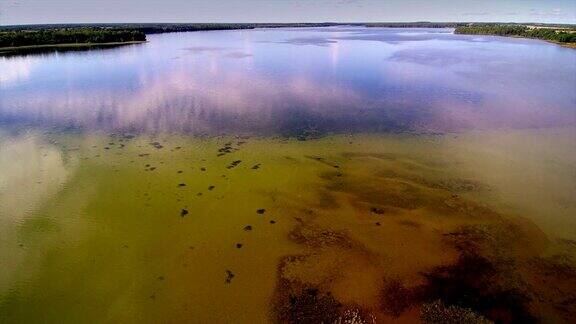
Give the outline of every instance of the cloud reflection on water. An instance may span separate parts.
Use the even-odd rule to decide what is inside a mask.
[[[322,132],[390,131],[419,131],[435,132],[498,127],[536,127],[575,124],[576,94],[568,89],[576,83],[576,54],[572,51],[539,42],[500,39],[477,43],[473,37],[454,35],[445,31],[342,28],[291,29],[170,34],[151,36],[151,42],[143,46],[105,51],[0,59],[0,70],[7,71],[1,80],[0,121],[5,122],[81,128],[88,130],[150,132],[294,134],[307,130]],[[298,46],[316,42],[324,46]],[[182,55],[183,51],[195,55]]]

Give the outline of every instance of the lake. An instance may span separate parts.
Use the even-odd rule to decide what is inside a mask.
[[[454,35],[451,29],[397,29],[338,26],[319,28],[290,28],[195,32],[148,35],[148,43],[107,49],[0,57],[0,323],[150,322],[247,323],[288,322],[332,323],[415,322],[440,318],[474,322],[571,322],[576,314],[576,51],[541,41],[501,37]]]

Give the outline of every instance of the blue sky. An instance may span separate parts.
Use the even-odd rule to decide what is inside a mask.
[[[400,21],[483,21],[576,23],[576,0],[377,0],[0,0],[0,25],[42,23],[120,22],[319,22],[332,21],[341,22]]]

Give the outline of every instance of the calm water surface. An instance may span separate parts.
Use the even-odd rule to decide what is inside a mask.
[[[151,35],[145,44],[102,50],[0,57],[0,323],[165,323],[169,322],[222,323],[310,322],[319,323],[426,322],[433,318],[463,322],[572,322],[576,314],[576,51],[540,41],[494,37],[453,35],[449,29],[395,29],[338,27],[200,32]]]
[[[471,36],[456,36],[444,29],[375,29],[338,27],[315,29],[285,29],[164,34],[149,36],[148,44],[98,51],[5,58],[0,58],[0,122],[47,125],[96,130],[121,130],[157,132],[289,134],[309,131],[326,132],[359,131],[437,131],[510,127],[516,128],[574,125],[576,100],[576,53],[572,50],[538,41]]]

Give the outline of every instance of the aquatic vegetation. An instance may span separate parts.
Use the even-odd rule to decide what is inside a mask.
[[[501,286],[505,281],[501,274],[489,260],[473,252],[464,251],[454,265],[437,267],[424,275],[426,282],[422,289],[422,295],[438,298],[447,304],[474,310],[497,322],[511,322],[532,323],[537,321],[530,313],[528,306],[531,300],[527,293],[515,287]]]
[[[574,316],[574,243],[569,239],[552,239],[530,220],[483,201],[498,191],[493,185],[475,180],[472,174],[455,172],[452,162],[435,153],[423,157],[412,154],[413,142],[383,137],[336,136],[302,142],[292,139],[253,139],[233,155],[247,164],[231,170],[229,161],[213,154],[222,143],[235,142],[229,138],[158,137],[164,148],[156,150],[151,139],[137,136],[125,141],[122,150],[107,137],[82,139],[76,136],[52,135],[60,152],[65,152],[75,173],[19,225],[8,248],[23,254],[22,264],[37,264],[34,271],[54,280],[34,279],[35,291],[50,295],[64,294],[82,302],[70,309],[69,299],[54,298],[50,306],[75,319],[87,313],[98,320],[99,314],[88,309],[104,296],[112,295],[121,286],[130,300],[137,300],[138,312],[113,317],[136,323],[141,313],[160,322],[168,313],[191,319],[212,304],[245,321],[367,323],[447,319],[483,322],[531,321],[548,318],[564,321]],[[31,295],[22,298],[3,293],[2,312],[11,319],[24,318],[17,304],[41,304]],[[87,232],[79,232],[59,216],[63,206],[81,216],[72,222]],[[70,280],[85,280],[92,293],[62,285]],[[54,263],[42,255],[32,254],[33,249],[54,255]],[[93,143],[110,145],[111,150],[93,157],[104,148]],[[255,156],[264,167],[254,172]],[[39,173],[30,182],[48,180]],[[434,152],[434,141],[421,144]],[[208,321],[219,315],[210,313],[201,318]],[[79,241],[79,245],[66,245],[68,241]],[[133,289],[122,285],[131,281]],[[64,154],[47,154],[52,158]]]
[[[417,302],[417,297],[412,289],[406,288],[400,281],[392,279],[386,282],[381,292],[381,306],[384,312],[394,317],[398,317],[410,307]]]
[[[231,162],[229,166],[228,165],[227,169],[231,169],[236,167],[243,161],[239,160],[234,160],[236,161]]]
[[[293,323],[335,323],[339,317],[339,310],[341,306],[331,295],[319,293],[318,289],[310,288],[302,288],[301,291],[291,293],[288,297],[288,306],[285,310],[281,308],[277,310],[278,314],[278,319],[280,322]]]
[[[460,323],[475,324],[487,324],[494,323],[468,309],[455,306],[446,306],[440,300],[423,305],[421,318],[424,323],[429,324],[456,324]]]
[[[283,273],[283,262],[294,262],[299,257],[287,257],[281,263],[279,268],[280,276],[277,286],[277,292],[272,303],[274,312],[275,320],[281,323],[374,323],[374,317],[358,308],[351,305],[345,306],[335,299],[330,292],[324,292],[313,286],[302,284],[295,280],[291,280],[285,277]]]
[[[232,280],[235,276],[233,272],[229,270],[226,270],[226,278],[225,282],[228,284],[230,284]]]
[[[386,233],[402,232],[399,226],[409,231],[417,230],[421,235],[427,232],[425,240],[436,239],[445,243],[423,243],[444,246],[448,251],[436,251],[439,258],[428,266],[418,266],[409,273],[394,271],[386,261],[388,253],[370,248],[373,243],[357,235],[354,230],[334,231],[330,223],[315,224],[324,216],[311,211],[295,219],[298,225],[289,233],[290,240],[307,248],[308,253],[288,257],[280,263],[279,276],[289,279],[276,288],[283,290],[292,282],[316,288],[318,296],[330,296],[331,305],[344,302],[340,286],[357,285],[358,275],[372,284],[364,283],[363,300],[374,300],[362,305],[375,318],[405,316],[409,309],[422,308],[423,316],[432,322],[445,315],[447,321],[498,322],[535,322],[537,314],[533,312],[533,303],[541,303],[533,298],[537,293],[526,280],[531,269],[525,265],[534,256],[540,254],[548,243],[541,231],[525,220],[507,216],[455,193],[472,192],[479,194],[491,191],[484,185],[477,185],[475,181],[444,180],[436,167],[427,167],[420,163],[397,163],[407,158],[396,157],[379,161],[383,168],[391,168],[390,163],[397,164],[394,179],[389,181],[391,172],[383,172],[373,166],[370,173],[356,174],[353,165],[355,158],[367,163],[363,155],[347,155],[347,177],[340,177],[332,172],[320,172],[319,177],[325,185],[318,195],[325,202],[327,196],[332,196],[333,206],[342,206],[341,199],[348,199],[364,218],[378,217],[377,227],[383,224],[382,214],[386,215]],[[428,174],[426,180],[412,176],[413,171]],[[406,254],[414,253],[412,248],[404,247]],[[374,286],[383,287],[377,292],[371,292]],[[329,208],[333,213],[342,207]],[[437,234],[437,227],[446,228]],[[354,271],[358,267],[363,268],[361,273]],[[384,276],[384,284],[377,283]],[[322,163],[329,167],[333,163]],[[411,213],[413,219],[406,219]],[[451,223],[441,225],[445,220]],[[322,298],[318,303],[326,303]],[[382,207],[364,207],[377,205]],[[414,278],[416,268],[418,275]]]

